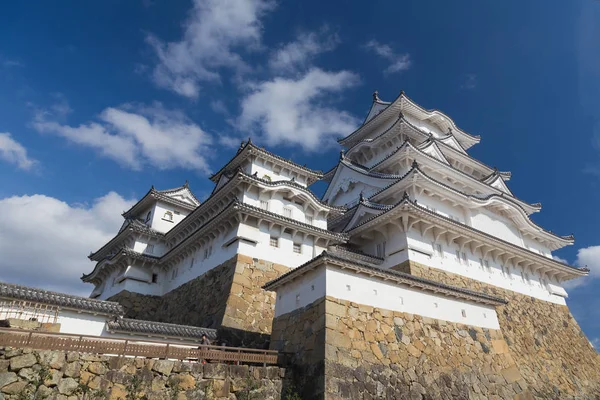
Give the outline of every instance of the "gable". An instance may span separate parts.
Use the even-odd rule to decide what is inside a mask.
[[[506,184],[500,176],[496,176],[495,179],[490,182],[489,181],[489,185],[504,192],[504,193],[512,195],[512,193]]]
[[[171,198],[189,204],[193,206],[197,206],[200,204],[199,203],[188,188],[183,188],[181,189],[173,192],[167,193],[164,194]]]
[[[430,142],[430,144],[422,148],[421,149],[422,152],[444,163],[449,165],[448,161],[439,148],[435,143],[436,142]]]
[[[450,147],[462,153],[466,154],[466,152],[454,136],[451,135],[449,136],[439,140]]]

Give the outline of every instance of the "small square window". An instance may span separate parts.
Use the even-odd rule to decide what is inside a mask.
[[[279,247],[278,240],[278,238],[273,236],[271,236],[270,239],[270,246],[273,247]]]
[[[400,296],[399,299],[399,304],[402,305],[404,304],[403,297]]]
[[[351,291],[351,285],[346,285],[346,287],[347,291]]]
[[[487,314],[485,313],[483,313],[483,317],[486,318],[487,318]]]
[[[150,244],[147,244],[147,246],[145,252],[149,254],[153,254],[154,250],[154,245]]]
[[[438,308],[439,307],[438,303],[432,303],[434,304],[434,308]]]
[[[461,310],[462,317],[466,318],[467,314],[466,316],[466,310],[464,309]]]
[[[154,273],[153,275],[152,273],[152,283],[157,283],[158,281],[158,274]]]
[[[296,253],[300,254],[302,253],[302,249],[301,244],[295,243],[293,245],[293,252]]]
[[[315,290],[315,286],[313,285],[311,285],[311,290],[314,291]]]
[[[378,293],[378,292],[375,288],[373,291],[373,293],[376,297]]]

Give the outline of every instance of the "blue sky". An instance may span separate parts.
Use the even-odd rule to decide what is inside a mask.
[[[250,136],[263,146],[316,169],[328,170],[337,160],[339,150],[334,139],[350,133],[366,114],[375,88],[384,100],[392,100],[402,90],[424,107],[440,109],[452,117],[461,128],[483,138],[469,153],[488,164],[513,173],[509,186],[521,198],[544,205],[534,220],[559,234],[576,234],[576,244],[555,254],[573,264],[592,268],[591,278],[572,285],[569,306],[592,341],[600,338],[600,300],[594,295],[600,281],[600,215],[596,210],[600,190],[600,2],[588,0],[564,2],[543,0],[492,2],[468,1],[375,2],[238,0],[128,1],[107,0],[102,2],[61,2],[61,7],[45,2],[5,2],[0,7],[0,215],[0,279],[85,294],[91,290],[77,280],[94,266],[84,257],[115,233],[121,221],[120,213],[154,185],[159,188],[178,186],[188,179],[198,197],[206,196],[213,187],[206,177],[228,160],[241,140]]]

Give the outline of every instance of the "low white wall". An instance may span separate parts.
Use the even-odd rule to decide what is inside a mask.
[[[58,316],[57,323],[61,324],[60,329],[60,333],[85,335],[100,336],[105,328],[106,322],[110,317],[105,315],[95,315],[83,312],[79,314],[77,311],[65,310],[61,310]]]
[[[288,313],[305,306],[324,296],[329,296],[339,299],[370,306],[395,311],[409,313],[442,320],[493,329],[499,329],[499,324],[496,312],[494,307],[420,290],[370,277],[351,271],[342,270],[335,267],[327,267],[321,266],[300,278],[278,288],[275,312],[275,317]]]
[[[326,272],[324,268],[311,271],[286,285],[281,289],[277,289],[277,296],[274,316],[277,317],[297,309],[304,307],[326,295]]]

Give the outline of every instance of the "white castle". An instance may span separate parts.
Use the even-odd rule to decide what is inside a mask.
[[[402,92],[393,102],[382,102],[375,91],[371,108],[363,124],[355,131],[338,142],[344,147],[336,166],[326,173],[313,170],[278,156],[248,141],[243,143],[233,158],[210,178],[215,185],[210,197],[201,203],[186,184],[172,190],[151,190],[124,215],[125,222],[116,236],[89,257],[97,263],[93,271],[81,278],[95,286],[91,298],[107,299],[122,291],[161,296],[198,277],[238,254],[305,270],[270,283],[267,288],[278,291],[275,317],[306,305],[325,294],[359,303],[496,329],[498,324],[493,305],[479,302],[459,303],[444,292],[393,286],[385,279],[378,279],[340,269],[309,274],[307,269],[323,256],[356,261],[383,271],[402,271],[409,261],[564,306],[567,294],[561,283],[587,274],[588,270],[575,268],[553,259],[551,252],[574,242],[573,236],[559,236],[537,225],[528,216],[541,210],[541,205],[528,203],[516,197],[506,185],[512,174],[488,166],[470,156],[466,151],[481,139],[466,133],[441,111],[423,109]],[[330,183],[321,200],[308,187],[319,179]]]

